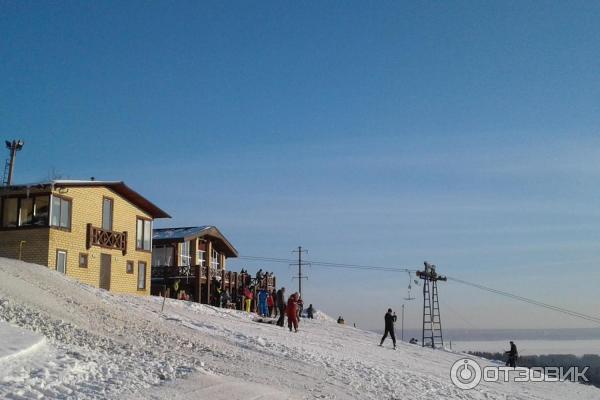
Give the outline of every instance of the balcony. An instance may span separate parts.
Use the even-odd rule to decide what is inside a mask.
[[[92,224],[87,224],[87,236],[86,247],[88,250],[93,246],[98,246],[104,248],[116,250],[121,250],[123,255],[126,255],[127,251],[127,232],[117,232],[104,230],[100,228],[92,226]]]

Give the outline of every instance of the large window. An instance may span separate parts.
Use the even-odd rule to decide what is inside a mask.
[[[2,219],[2,227],[18,227],[18,206],[19,198],[6,198],[3,200]]]
[[[220,260],[219,253],[213,248],[212,250],[210,263],[211,267],[212,268],[219,269],[220,267]]]
[[[137,286],[138,290],[145,290],[146,286],[146,263],[144,262],[139,262],[138,265],[138,281]]]
[[[108,231],[113,231],[113,199],[106,197],[103,198],[102,219],[102,229]]]
[[[206,262],[206,252],[203,250],[198,250],[197,253],[197,264],[200,266],[205,266]]]
[[[136,248],[139,250],[144,250],[151,251],[152,247],[152,221],[147,219],[137,218],[136,241]]]
[[[182,266],[190,266],[191,264],[190,241],[183,241],[185,242],[181,243],[179,257],[179,265]]]
[[[33,224],[37,226],[46,226],[48,225],[50,198],[49,196],[39,196],[35,198],[34,209],[34,213]]]
[[[173,266],[174,258],[173,260],[174,248],[171,246],[154,246],[152,249],[152,266]]]
[[[21,197],[5,198],[2,203],[2,215],[1,226],[5,228],[14,228],[24,226],[48,226],[49,204],[49,196],[36,196],[32,197]]]
[[[20,226],[27,226],[32,225],[33,221],[34,207],[34,198],[24,198],[20,200],[20,216],[19,220],[20,222]]]
[[[61,197],[53,196],[52,199],[52,210],[51,225],[57,227],[68,229],[70,229],[71,225],[71,200],[66,199]]]

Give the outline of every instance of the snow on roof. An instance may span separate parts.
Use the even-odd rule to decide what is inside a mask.
[[[215,226],[209,225],[203,225],[205,226],[189,227],[165,228],[153,229],[153,241],[178,242],[204,236],[210,236],[219,240],[223,244],[220,251],[224,251],[228,257],[237,257],[238,253],[234,246],[229,241]]]
[[[153,234],[153,240],[172,239],[183,239],[200,234],[205,231],[215,227],[207,225],[206,226],[192,227],[169,228],[161,229],[154,229]]]

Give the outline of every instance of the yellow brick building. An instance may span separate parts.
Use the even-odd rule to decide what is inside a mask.
[[[116,292],[144,294],[150,294],[152,235],[152,223],[155,218],[170,218],[168,214],[121,182],[58,180],[42,184],[13,186],[0,188],[0,257],[16,258],[24,261],[41,264],[91,285]]]

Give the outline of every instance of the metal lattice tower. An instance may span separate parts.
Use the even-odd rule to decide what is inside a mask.
[[[422,340],[422,346],[431,346],[432,348],[443,347],[443,337],[437,285],[437,281],[447,281],[446,277],[437,274],[435,265],[425,262],[425,267],[424,271],[417,271],[416,275],[423,280],[423,317]]]

